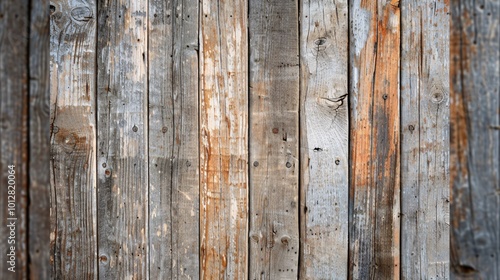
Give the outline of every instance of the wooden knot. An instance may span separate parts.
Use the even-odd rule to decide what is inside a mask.
[[[70,14],[72,19],[76,22],[78,23],[87,22],[91,19],[93,18],[93,14],[92,10],[88,7],[81,6],[83,7],[77,7],[73,9],[72,9]]]
[[[283,235],[280,240],[283,245],[288,245],[291,238],[289,238],[291,237],[287,235]]]

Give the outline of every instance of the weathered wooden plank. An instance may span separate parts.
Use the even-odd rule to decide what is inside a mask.
[[[401,1],[402,21],[401,88],[401,169],[402,212],[401,267],[401,279],[449,279],[449,123],[449,21],[447,1]]]
[[[95,86],[95,48],[96,6],[94,1],[57,0],[51,2],[50,65],[50,119],[51,163],[50,167],[51,183],[51,231],[50,235],[52,271],[52,277],[58,279],[96,279],[97,275],[96,204],[96,161]]]
[[[400,224],[399,217],[400,207],[399,126],[399,68],[400,46],[400,16],[399,1],[366,1],[354,0],[350,7],[351,30],[350,45],[351,126],[350,153],[352,162],[350,172],[351,192],[350,258],[349,263],[350,279],[399,279],[399,249]]]
[[[199,2],[195,0],[188,1],[149,1],[149,47],[148,58],[150,67],[149,76],[149,156],[150,224],[149,230],[150,240],[150,278],[155,279],[199,279],[199,182],[198,69],[198,16]]]
[[[98,92],[98,212],[99,228],[98,232],[99,260],[99,277],[109,279],[145,279],[149,278],[148,249],[148,220],[149,216],[148,177],[148,88],[147,73],[148,69],[147,50],[148,34],[147,30],[148,20],[148,8],[147,1],[125,0],[99,1],[98,43]]]
[[[500,279],[500,115],[500,72],[499,68],[500,54],[500,30],[499,26],[500,10],[500,2],[492,0],[482,1],[451,1],[452,12],[451,65],[451,79],[450,108],[451,116],[450,177],[452,189],[451,220],[452,224],[451,245],[451,258],[452,264],[451,279]]]
[[[343,0],[310,0],[301,2],[300,35],[301,81],[301,201],[300,209],[301,221],[301,246],[300,279],[345,279],[347,275],[348,245],[348,198],[349,194],[348,175],[348,138],[349,134],[348,101],[348,3]]]
[[[49,30],[49,0],[31,0],[29,46],[29,88],[30,92],[29,135],[29,194],[30,198],[29,211],[28,243],[30,263],[29,268],[29,279],[51,279],[50,253],[50,171],[48,163],[50,162],[50,136],[49,132],[50,120],[50,107],[49,102],[50,98],[49,71],[49,49],[50,45]]]
[[[278,0],[265,1],[251,0],[249,4],[249,88],[249,112],[250,177],[250,234],[249,273],[250,279],[298,279],[299,248],[299,181],[299,146],[299,70],[298,1],[286,2]]]
[[[201,19],[200,50],[200,173],[201,195],[200,201],[201,259],[201,279],[243,279],[247,277],[247,220],[248,196],[247,192],[248,178],[247,156],[248,152],[247,137],[248,114],[247,103],[248,94],[247,81],[247,4],[246,0],[230,1],[217,1],[203,0],[200,15]]]
[[[0,219],[1,223],[0,232],[1,239],[0,250],[2,257],[0,264],[0,279],[26,279],[28,275],[27,234],[27,195],[28,173],[27,167],[28,163],[28,140],[28,61],[29,7],[27,0],[15,1],[0,1],[0,136],[0,210]]]

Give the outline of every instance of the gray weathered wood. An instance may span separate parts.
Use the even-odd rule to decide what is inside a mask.
[[[48,163],[50,162],[50,138],[49,131],[50,121],[49,102],[50,98],[49,71],[49,29],[49,0],[31,0],[31,17],[29,40],[29,88],[30,92],[29,113],[29,192],[30,199],[29,210],[28,244],[30,261],[29,268],[29,279],[39,280],[51,279],[50,252],[50,171]]]
[[[348,5],[346,0],[303,0],[301,7],[300,29],[301,87],[301,201],[300,209],[301,219],[301,260],[300,275],[301,279],[345,279],[347,275],[348,245],[348,197],[349,193],[348,174],[348,146],[349,128],[348,105]]]
[[[298,180],[299,176],[299,72],[298,1],[286,2],[278,0],[265,1],[251,0],[249,4],[249,88],[250,181],[250,232],[249,275],[250,279],[298,279],[299,248],[299,184]]]
[[[451,50],[451,91],[450,95],[451,129],[450,179],[452,187],[451,221],[452,227],[451,241],[452,279],[500,279],[500,101],[500,29],[499,25],[500,11],[500,2],[495,0],[479,1],[466,0],[460,1],[451,1],[452,27]]]
[[[98,215],[99,277],[109,279],[147,279],[149,275],[148,254],[148,221],[149,217],[148,176],[148,86],[147,73],[148,69],[147,50],[148,2],[144,0],[112,0],[99,2],[97,62],[98,80],[98,125]]]
[[[448,4],[443,1],[415,0],[401,2],[402,18],[401,91],[401,190],[402,194],[401,271],[401,279],[449,279],[449,128],[449,27]]]
[[[27,234],[27,197],[28,171],[27,167],[28,159],[27,133],[28,125],[28,61],[29,1],[25,0],[18,1],[6,0],[0,2],[0,219],[1,223],[0,230],[0,250],[2,257],[0,263],[0,279],[26,279],[28,275]],[[7,269],[12,266],[6,262],[10,260],[10,246],[14,246],[15,258],[14,273]],[[15,239],[9,239],[11,231],[8,226],[11,222],[15,222]],[[11,214],[9,204],[14,199],[15,211]],[[14,174],[9,174],[9,165],[14,165]],[[9,184],[9,180],[14,179],[8,175],[15,176],[13,184]]]
[[[247,267],[248,240],[247,223],[248,199],[247,189],[248,185],[248,161],[247,129],[248,111],[247,104],[248,94],[247,71],[248,67],[247,40],[247,0],[221,1],[203,0],[200,15],[201,19],[200,50],[200,179],[201,190],[200,207],[201,279],[244,279],[248,276]]]
[[[51,163],[50,167],[51,181],[51,230],[50,237],[51,247],[52,277],[56,279],[97,279],[96,214],[96,165],[95,84],[95,48],[96,6],[94,1],[57,0],[51,2],[50,65],[50,119]]]
[[[150,279],[199,279],[199,182],[198,71],[198,0],[187,1],[149,1],[149,49],[148,53],[149,69],[149,167],[150,225],[149,229],[150,241]]]
[[[399,105],[399,68],[400,46],[400,12],[398,0],[387,1],[383,0],[373,1],[354,0],[350,7],[351,30],[350,45],[350,98],[351,109],[350,120],[351,133],[350,144],[350,156],[351,168],[350,173],[351,193],[349,275],[350,279],[399,279],[400,233],[400,169],[399,140],[400,136]]]

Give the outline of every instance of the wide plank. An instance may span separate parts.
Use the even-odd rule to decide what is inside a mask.
[[[301,129],[300,133],[301,165],[301,203],[300,207],[301,235],[301,256],[300,279],[347,279],[348,243],[348,199],[349,195],[348,160],[348,146],[349,130],[348,101],[348,2],[344,0],[308,0],[301,2],[300,32],[301,84]]]
[[[350,26],[350,110],[350,162],[350,179],[351,187],[349,275],[349,279],[399,279],[400,275],[400,152],[399,69],[400,47],[400,9],[398,0],[387,1],[383,0],[372,1],[354,0],[350,7],[350,18],[352,22]]]

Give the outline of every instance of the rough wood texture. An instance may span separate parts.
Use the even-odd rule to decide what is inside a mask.
[[[250,232],[249,273],[250,279],[297,279],[299,255],[299,181],[299,149],[298,145],[299,135],[299,70],[298,5],[297,1],[287,2],[276,0],[267,1],[251,0],[249,6],[249,39],[250,45],[249,94],[250,118],[249,122],[250,148]]]
[[[50,121],[49,102],[50,96],[49,73],[49,0],[31,0],[31,17],[29,40],[29,77],[30,81],[29,120],[29,179],[29,194],[30,198],[29,211],[28,243],[30,263],[29,270],[29,279],[37,280],[51,279],[50,254],[50,173],[48,162],[50,162],[50,138],[49,131]]]
[[[199,183],[198,70],[198,0],[187,1],[149,1],[149,8],[149,105],[149,167],[150,225],[149,229],[150,241],[150,279],[199,279]]]
[[[148,176],[148,115],[147,46],[148,6],[145,0],[112,0],[99,2],[98,47],[97,69],[98,73],[98,199],[99,206],[98,211],[99,230],[98,235],[99,257],[99,277],[109,279],[145,279],[149,278],[148,255],[148,221],[149,217]]]
[[[400,229],[399,215],[400,209],[399,124],[399,82],[400,18],[399,1],[364,1],[356,0],[351,3],[350,11],[351,27],[350,47],[351,63],[350,72],[351,84],[351,137],[350,142],[351,178],[351,203],[350,258],[349,263],[351,279],[399,279]]]
[[[301,279],[342,279],[347,278],[348,240],[348,146],[349,128],[348,105],[348,3],[343,0],[311,0],[302,2],[300,23],[301,93],[301,203],[300,207],[301,223],[301,258],[300,275]]]
[[[449,21],[447,1],[414,0],[401,2],[402,17],[401,122],[402,137],[401,142],[401,168],[402,208],[401,279],[449,279],[449,135]]]
[[[247,79],[247,2],[243,0],[229,1],[220,1],[203,0],[200,14],[201,20],[200,49],[200,81],[201,85],[200,100],[200,173],[201,195],[200,203],[201,255],[201,278],[206,279],[243,279],[247,277],[247,216],[248,206],[247,127],[248,112],[247,105],[248,90]]]
[[[0,279],[26,279],[28,272],[27,237],[27,196],[28,172],[27,168],[28,160],[28,143],[27,139],[28,131],[28,67],[29,1],[25,0],[18,1],[8,0],[0,2],[0,147],[0,219],[1,223],[0,230],[0,250],[2,257],[0,263]],[[14,272],[7,270],[12,266],[7,262],[10,260],[11,246],[14,246],[15,260]],[[15,223],[15,239],[10,239],[11,231],[8,226],[13,222]],[[9,184],[9,175],[14,175],[14,184]],[[9,174],[11,164],[15,166],[14,170],[15,174]],[[9,209],[15,209],[12,216]],[[8,207],[14,201],[14,207]]]
[[[451,132],[450,139],[451,159],[450,177],[452,188],[452,198],[451,218],[452,226],[451,245],[452,279],[500,279],[500,129],[500,69],[500,31],[499,27],[500,9],[500,1],[475,1],[469,0],[459,1],[455,0],[451,2],[452,12],[451,67]]]
[[[52,277],[58,279],[97,279],[96,214],[96,164],[95,85],[95,48],[96,6],[94,1],[59,0],[51,2],[50,67],[50,110],[51,124],[50,129],[51,153],[51,230],[50,237],[51,247]]]

